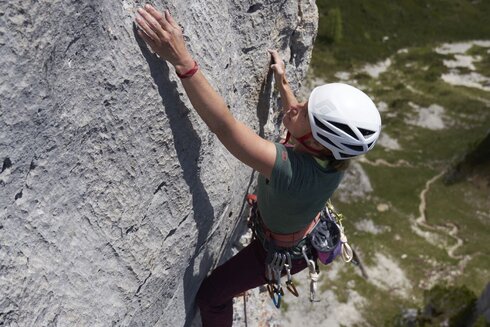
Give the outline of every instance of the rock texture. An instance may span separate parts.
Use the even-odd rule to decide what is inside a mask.
[[[225,256],[241,215],[243,198],[253,180],[252,171],[233,158],[209,131],[192,109],[171,67],[151,54],[135,35],[132,23],[135,11],[144,2],[127,0],[34,0],[12,1],[0,0],[0,236],[0,326],[188,326],[195,315],[194,297],[202,279]],[[210,0],[180,1],[152,1],[159,9],[168,8],[182,25],[191,51],[212,83],[224,97],[234,115],[260,133],[269,137],[277,135],[277,96],[269,69],[268,48],[279,48],[287,60],[290,79],[295,88],[305,75],[317,26],[317,11],[313,0],[278,1]]]

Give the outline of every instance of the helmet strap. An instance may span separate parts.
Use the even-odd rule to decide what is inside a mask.
[[[313,148],[305,143],[308,139],[312,138],[313,136],[312,132],[310,132],[298,138],[293,138],[297,141],[304,147],[311,152],[312,152],[315,154],[320,154],[322,150],[318,150]],[[289,141],[291,137],[291,134],[288,130],[286,137],[287,138],[280,143],[284,144],[287,144]]]

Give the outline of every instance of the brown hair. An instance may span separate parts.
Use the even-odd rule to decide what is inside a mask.
[[[332,154],[330,150],[326,149],[325,149],[317,155],[315,156],[321,160],[327,160],[329,161],[328,165],[333,168],[339,171],[345,171],[349,166],[351,161],[350,159],[342,160],[335,159]]]

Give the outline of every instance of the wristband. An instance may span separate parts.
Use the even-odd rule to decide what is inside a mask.
[[[196,61],[194,61],[194,65],[193,68],[182,74],[180,74],[177,72],[176,71],[177,76],[181,79],[189,78],[191,77],[198,71],[199,67]]]

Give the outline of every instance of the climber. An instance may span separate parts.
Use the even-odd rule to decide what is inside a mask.
[[[258,172],[257,208],[263,228],[268,230],[270,235],[288,235],[298,243],[311,231],[327,201],[339,185],[349,159],[365,153],[372,148],[380,133],[381,119],[373,102],[362,91],[349,85],[337,83],[327,84],[314,89],[306,102],[301,103],[296,100],[286,78],[285,66],[278,52],[271,50],[273,72],[280,91],[284,113],[283,123],[294,146],[267,141],[232,116],[224,100],[208,82],[198,64],[187,49],[181,29],[167,10],[161,13],[149,4],[139,9],[135,19],[138,26],[138,33],[159,57],[173,65],[194,108],[209,128],[235,157]],[[257,238],[228,261],[214,270],[203,282],[197,294],[197,303],[200,309],[203,326],[231,326],[233,317],[232,298],[245,291],[270,282],[266,272],[267,249]],[[289,268],[288,274],[294,274],[306,268],[313,261],[315,254],[307,253],[304,248],[297,257],[282,257],[282,264],[286,263]],[[293,248],[295,244],[286,245]],[[306,259],[302,259],[302,251]]]

